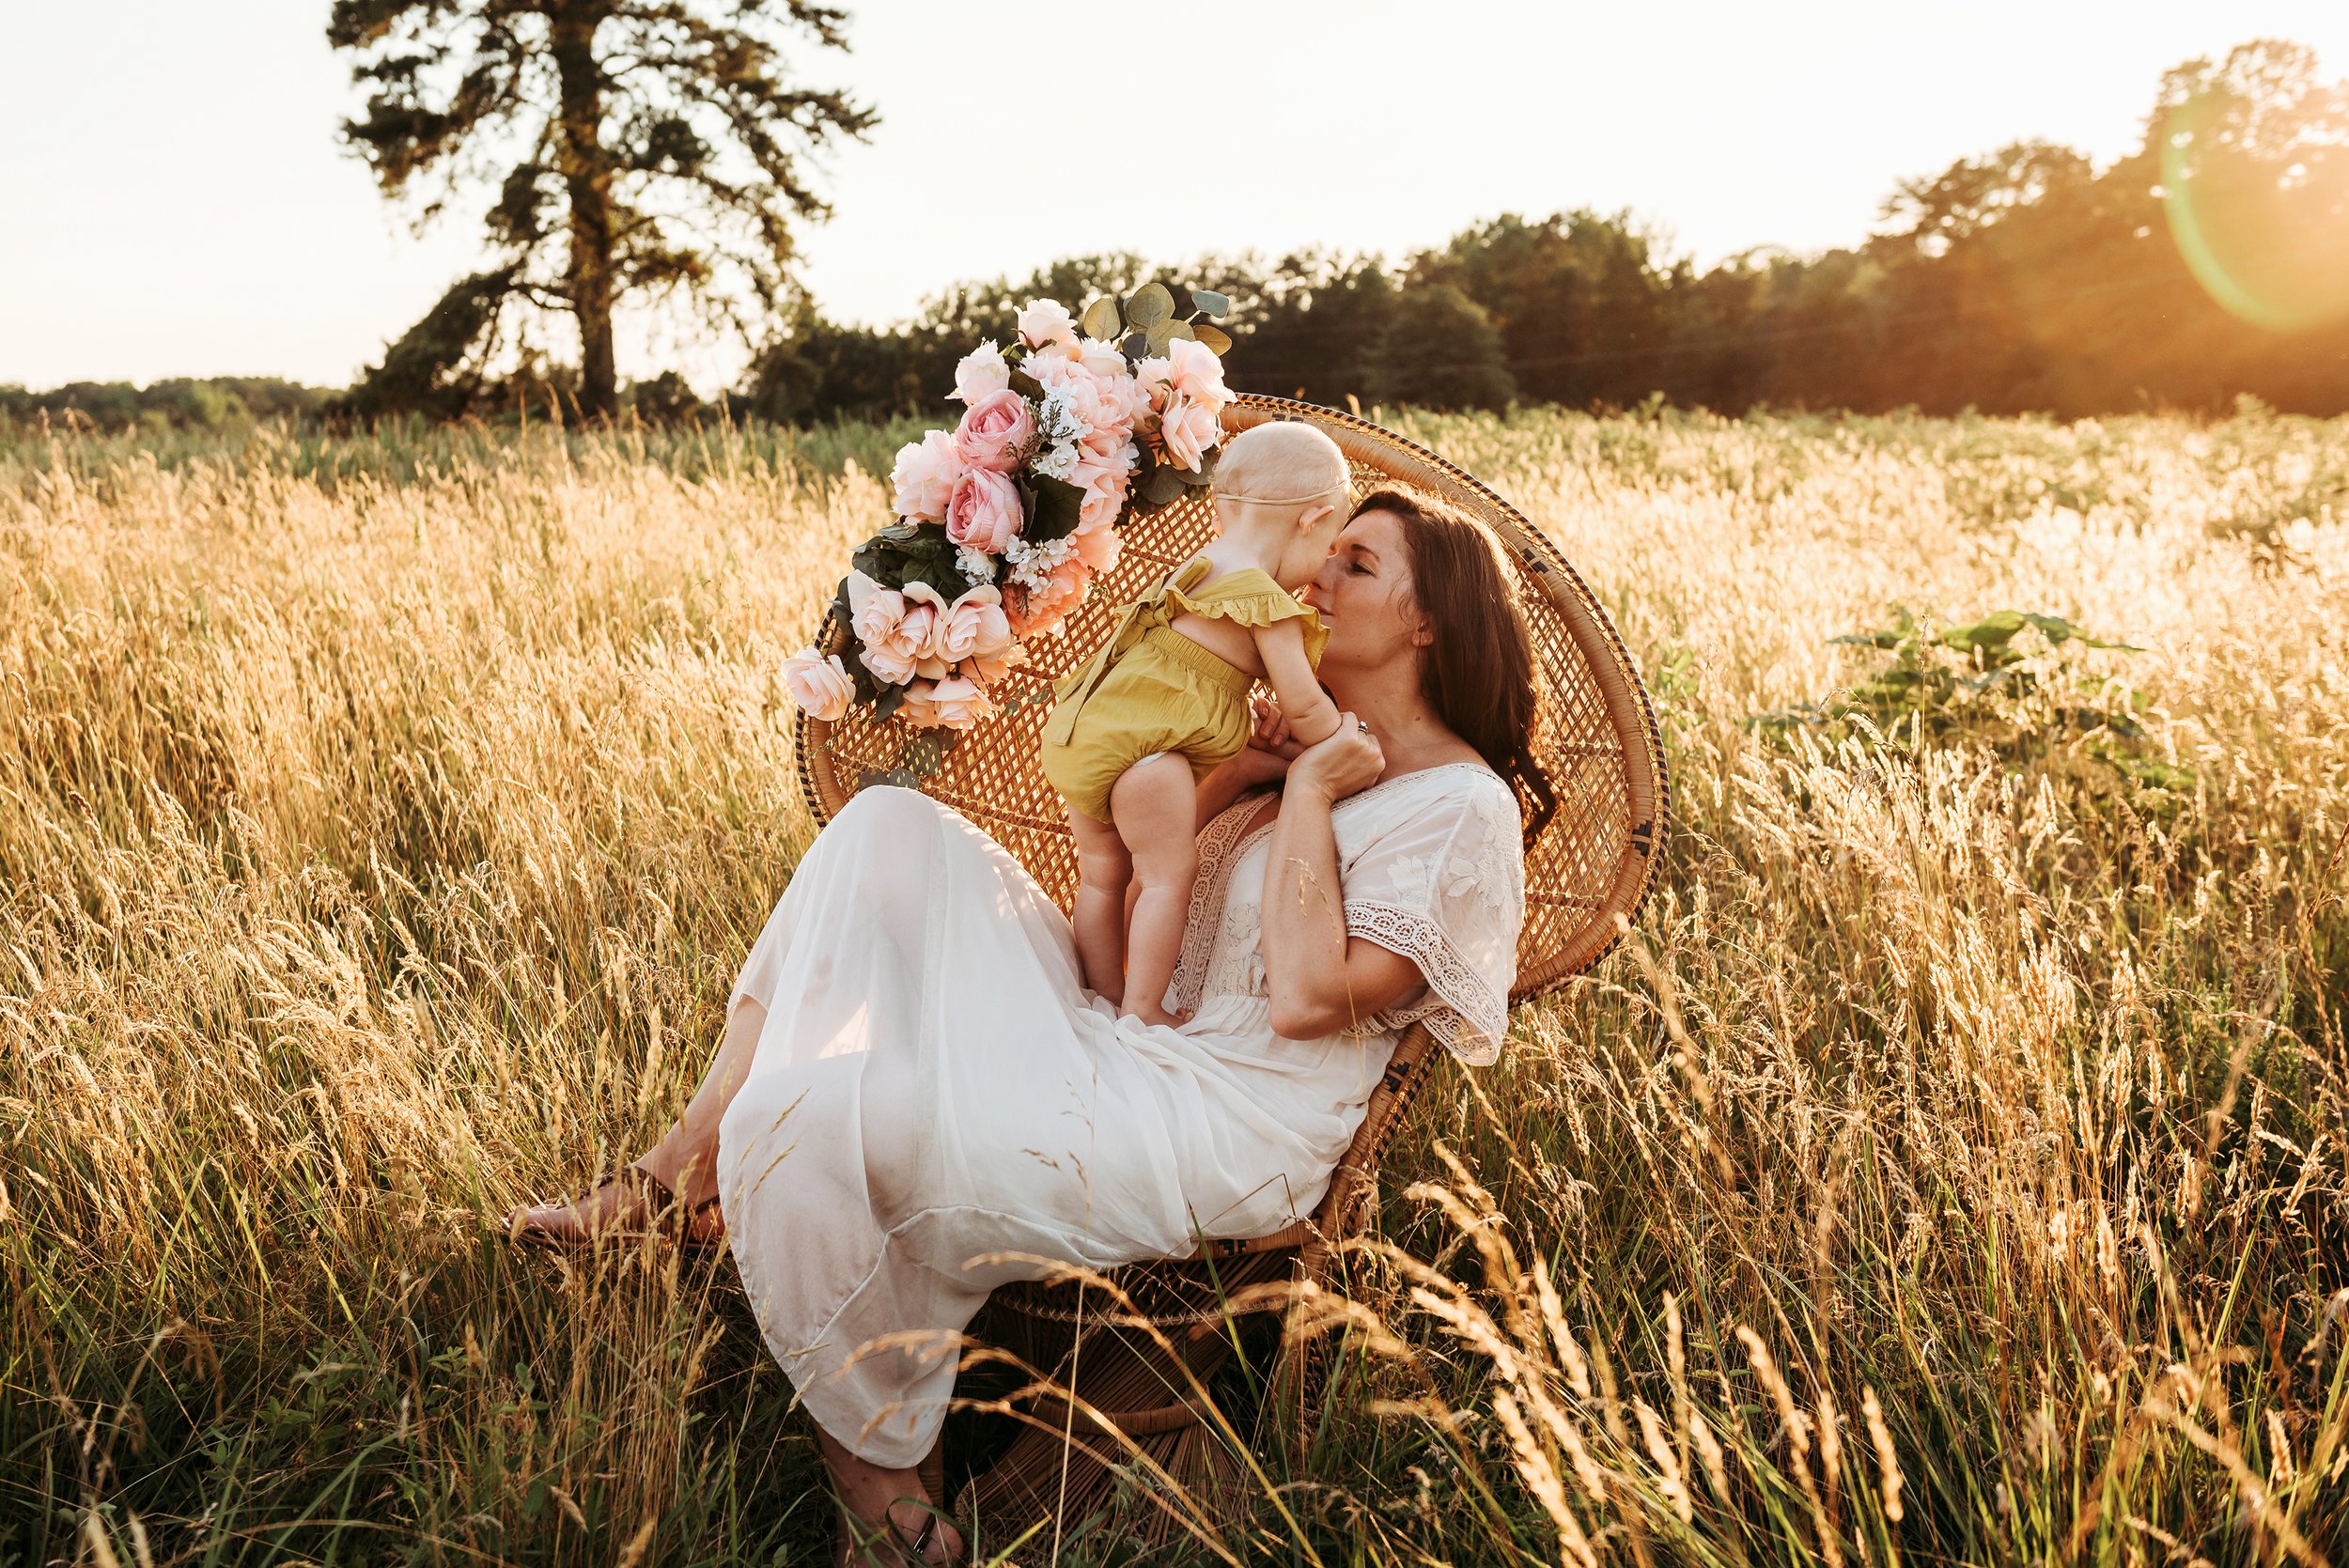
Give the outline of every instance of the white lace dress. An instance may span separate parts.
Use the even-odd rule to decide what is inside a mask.
[[[1297,1042],[1271,1032],[1259,941],[1268,828],[1247,831],[1263,797],[1241,801],[1207,827],[1174,997],[1193,1014],[1179,1029],[1141,1025],[1082,988],[1066,918],[1011,858],[966,818],[915,792],[880,786],[861,792],[816,839],[746,961],[733,994],[769,1010],[754,1060],[721,1125],[721,1201],[739,1271],[767,1342],[822,1427],[871,1463],[910,1467],[933,1444],[953,1389],[956,1339],[994,1287],[1064,1261],[1098,1267],[1191,1253],[1197,1237],[1261,1236],[1313,1210],[1358,1126],[1401,1028],[1420,1017],[1464,1060],[1491,1061],[1502,1033],[1523,904],[1518,811],[1505,784],[1472,763],[1401,775],[1340,802],[1333,815],[1346,916],[1350,930],[1417,961],[1427,987],[1352,1032]]]

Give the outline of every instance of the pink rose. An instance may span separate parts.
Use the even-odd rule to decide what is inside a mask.
[[[1131,459],[1129,447],[1116,460],[1103,460],[1090,454],[1086,456],[1081,457],[1068,478],[1083,491],[1078,526],[1079,532],[1105,527],[1113,522],[1124,506],[1128,486]]]
[[[1041,586],[1024,590],[1008,614],[1016,636],[1050,635],[1060,630],[1066,615],[1083,602],[1091,578],[1091,569],[1074,553],[1057,565]]]
[[[948,605],[940,593],[927,583],[919,581],[907,583],[901,591],[908,606],[898,631],[899,644],[911,648],[916,674],[933,679],[946,674],[947,667],[940,647]]]
[[[900,516],[926,520],[942,518],[955,483],[967,465],[957,454],[953,438],[943,430],[932,430],[918,443],[908,443],[898,451],[891,478],[894,488],[894,509]]]
[[[1122,549],[1122,536],[1112,527],[1106,525],[1089,528],[1081,527],[1069,537],[1079,558],[1092,572],[1100,573],[1114,569]]]
[[[965,731],[1000,710],[991,696],[974,681],[960,677],[949,677],[933,682],[917,682],[909,689],[901,710],[910,723],[921,728],[941,727]]]
[[[1035,436],[1034,415],[1026,398],[1006,387],[986,394],[967,409],[953,437],[953,446],[963,461],[971,467],[1006,473],[1014,469]]]
[[[1031,301],[1018,313],[1017,323],[1021,339],[1031,347],[1040,348],[1049,344],[1072,343],[1076,340],[1076,325],[1067,309],[1056,300],[1039,299]]]
[[[1167,457],[1179,470],[1195,471],[1200,467],[1205,456],[1221,440],[1221,426],[1216,410],[1178,394],[1169,398],[1160,415],[1160,438]]]
[[[1138,390],[1148,407],[1155,410],[1163,407],[1168,397],[1173,395],[1171,380],[1172,363],[1166,357],[1147,357],[1135,364],[1132,374]]]
[[[1234,397],[1223,380],[1221,361],[1204,343],[1176,337],[1169,343],[1167,380],[1174,391],[1219,412]]]
[[[795,702],[811,717],[825,722],[836,722],[846,714],[854,697],[854,684],[838,656],[823,657],[812,645],[786,659],[782,669],[784,683]]]
[[[926,583],[914,583],[906,592],[884,588],[862,571],[852,571],[848,578],[851,628],[862,645],[860,660],[874,675],[888,685],[901,685],[929,666],[943,674],[944,667],[931,647],[940,596]]]
[[[968,590],[956,599],[940,622],[934,645],[939,657],[952,664],[1000,658],[1009,646],[1013,638],[1003,608],[1001,590],[990,584],[982,584]]]
[[[1130,380],[1131,377],[1121,350],[1112,343],[1106,343],[1088,338],[1078,345],[1080,363],[1097,379],[1105,382]]]
[[[945,511],[945,530],[953,543],[999,555],[1022,530],[1025,519],[1017,489],[1006,475],[983,467],[967,470],[957,483]]]
[[[993,393],[1008,388],[1009,369],[999,348],[990,339],[965,356],[957,366],[955,391],[950,396],[970,405]]]

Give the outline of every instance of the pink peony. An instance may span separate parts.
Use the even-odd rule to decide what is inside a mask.
[[[910,723],[922,728],[936,727],[967,730],[1000,710],[991,696],[974,681],[961,677],[947,677],[934,682],[918,682],[909,688],[902,711]]]
[[[1174,391],[1171,384],[1172,363],[1166,357],[1147,357],[1136,363],[1132,373],[1138,390],[1147,407],[1154,410],[1162,408]]]
[[[943,516],[955,484],[967,465],[957,454],[953,437],[943,430],[931,430],[920,443],[908,443],[898,451],[891,478],[894,488],[894,509],[899,516],[934,521]]]
[[[1035,436],[1034,415],[1026,398],[1006,387],[986,394],[967,409],[952,439],[956,453],[971,467],[1006,473],[1016,468]]]
[[[950,396],[970,405],[993,393],[1008,388],[1009,369],[999,348],[990,339],[965,356],[957,366],[955,390]]]
[[[945,511],[945,530],[953,543],[999,555],[1020,532],[1025,520],[1018,489],[1006,475],[982,467],[967,470],[957,484]]]
[[[1175,338],[1169,343],[1167,379],[1174,391],[1218,412],[1234,398],[1223,380],[1221,365],[1217,355],[1204,344],[1193,340]]]
[[[1072,343],[1076,340],[1076,324],[1065,306],[1056,301],[1046,299],[1032,300],[1018,313],[1017,323],[1021,339],[1031,347],[1041,348],[1049,344]]]
[[[1179,470],[1195,471],[1200,467],[1206,453],[1221,440],[1221,425],[1216,410],[1178,394],[1170,398],[1161,412],[1160,436],[1166,456]]]
[[[854,697],[854,684],[838,656],[822,657],[812,645],[786,659],[782,669],[784,683],[795,702],[811,717],[826,722],[836,722],[846,714]]]

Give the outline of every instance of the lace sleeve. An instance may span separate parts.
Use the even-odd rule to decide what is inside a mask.
[[[1413,960],[1426,981],[1426,990],[1371,1019],[1368,1027],[1393,1031],[1424,1019],[1433,1034],[1466,1063],[1482,1065],[1496,1059],[1504,1033],[1524,908],[1520,820],[1515,800],[1501,781],[1480,768],[1459,769],[1462,786],[1392,824],[1350,858],[1344,870],[1346,920],[1350,933]]]

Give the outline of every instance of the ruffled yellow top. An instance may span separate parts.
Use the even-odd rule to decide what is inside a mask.
[[[1307,660],[1317,667],[1330,635],[1315,612],[1294,598],[1260,568],[1246,567],[1208,579],[1211,563],[1194,558],[1171,580],[1127,609],[1112,634],[1092,657],[1056,687],[1057,706],[1045,729],[1039,753],[1048,778],[1070,805],[1101,822],[1112,822],[1109,795],[1117,778],[1136,763],[1157,753],[1181,753],[1199,780],[1244,748],[1252,726],[1247,699],[1254,677],[1173,629],[1174,620],[1186,613],[1255,629],[1300,619]]]

